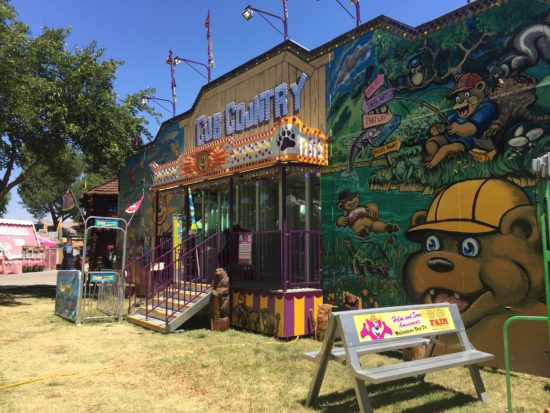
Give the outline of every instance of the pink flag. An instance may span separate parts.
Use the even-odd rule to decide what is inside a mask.
[[[144,195],[142,195],[142,197],[135,203],[127,207],[125,210],[126,213],[134,213],[139,209],[144,198]]]

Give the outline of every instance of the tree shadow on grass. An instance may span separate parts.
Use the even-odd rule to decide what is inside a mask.
[[[385,406],[390,406],[395,403],[409,401],[429,395],[429,400],[418,406],[407,408],[400,411],[408,413],[440,412],[454,408],[472,405],[472,410],[475,409],[475,404],[480,402],[478,399],[466,394],[454,392],[448,388],[435,384],[414,379],[409,378],[400,380],[393,382],[376,385],[368,385],[367,389],[372,408],[375,409]],[[323,395],[318,398],[318,410],[324,412],[332,412],[341,413],[353,411],[358,411],[358,406],[354,389],[352,388],[342,392],[334,392],[329,394]]]
[[[24,298],[51,298],[55,300],[56,286],[48,285],[34,285],[30,286],[4,286],[0,287],[0,306],[10,307],[24,305],[30,305],[20,300]]]

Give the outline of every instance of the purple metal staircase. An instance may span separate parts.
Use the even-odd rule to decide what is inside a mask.
[[[167,248],[167,243],[163,243],[150,252],[129,263],[124,270],[130,287],[129,298],[128,321],[159,332],[168,333],[173,331],[208,304],[210,295],[212,277],[216,268],[220,266],[220,255],[221,235],[217,233],[205,239],[192,236],[175,247]]]

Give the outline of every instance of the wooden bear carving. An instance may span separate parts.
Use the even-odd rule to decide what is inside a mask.
[[[218,268],[215,272],[214,280],[212,286],[212,292],[210,304],[211,322],[211,331],[225,331],[229,329],[230,321],[229,314],[230,310],[229,289],[230,282],[226,271],[222,268]]]
[[[313,316],[313,309],[310,309],[310,319],[313,323],[313,328],[315,339],[322,342],[325,333],[328,326],[329,317],[332,311],[334,305],[328,304],[319,304],[318,309],[317,319],[315,320]]]

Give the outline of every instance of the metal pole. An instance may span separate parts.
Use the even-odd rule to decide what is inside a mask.
[[[239,206],[240,198],[240,191],[239,184],[236,184],[235,187],[235,222],[238,224],[240,224],[240,204]]]
[[[258,232],[260,231],[260,182],[256,180],[255,185],[255,231]]]
[[[170,51],[170,62],[171,82],[172,100],[173,116],[175,116],[176,108],[176,91],[175,70],[175,61],[171,58],[172,54],[172,51]]]
[[[283,15],[284,35],[284,39],[286,40],[289,38],[288,33],[288,17],[287,0],[282,0],[283,6]]]
[[[126,249],[127,235],[128,225],[126,222],[126,226],[123,231],[123,251],[122,255],[121,278],[121,284],[120,288],[121,288],[120,292],[118,310],[118,321],[121,322],[123,318],[123,304],[125,296],[125,276],[124,272],[126,259]]]
[[[305,222],[305,226],[306,232],[304,233],[305,239],[304,238],[305,254],[305,280],[303,281],[309,282],[311,273],[311,241],[310,239],[312,235],[311,230],[312,213],[313,213],[312,205],[311,182],[310,173],[306,172],[304,175],[305,187],[305,203],[306,209]]]
[[[354,2],[356,10],[356,26],[358,26],[361,24],[360,9],[360,0],[355,0]]]
[[[222,193],[220,188],[217,192],[217,217],[216,228],[216,232],[220,232],[222,227],[222,204],[221,197]]]
[[[206,230],[207,229],[206,225],[207,221],[206,212],[206,193],[203,189],[203,191],[201,191],[201,199],[202,203],[201,207],[202,225],[201,231],[203,236],[203,239],[205,239],[207,235]]]
[[[546,317],[542,316],[514,316],[507,319],[503,327],[504,343],[504,350],[506,378],[508,413],[512,413],[512,401],[510,371],[510,361],[508,335],[508,329],[511,323],[518,320],[535,321],[546,321],[548,324],[548,344],[550,349],[550,303],[547,301],[550,296],[550,278],[548,265],[550,261],[550,252],[548,248],[548,239],[547,234],[548,218],[550,215],[550,185],[547,179],[542,179],[537,186],[537,214],[541,229],[541,236],[543,255],[543,264],[545,280],[545,288],[547,303],[547,313]]]
[[[544,270],[545,276],[545,285],[547,309],[548,331],[548,344],[550,350],[550,274],[549,267],[550,259],[549,242],[547,235],[548,218],[550,217],[550,183],[547,179],[541,182],[540,186],[544,188],[544,194],[542,189],[539,204],[540,207],[539,218],[541,222],[541,227],[543,247]]]
[[[154,231],[154,235],[153,242],[154,240],[153,249],[157,246],[158,228],[159,207],[159,193],[157,190],[155,193],[155,220]],[[155,258],[156,257],[153,257],[153,262]]]
[[[281,172],[281,178],[280,193],[281,197],[280,201],[281,209],[280,216],[281,214],[281,244],[282,266],[283,285],[282,287],[285,292],[287,288],[288,267],[287,269],[288,260],[286,248],[287,225],[286,220],[286,166],[283,164]]]
[[[510,369],[510,358],[509,354],[508,331],[509,326],[512,322],[521,320],[530,321],[545,321],[550,320],[546,317],[542,316],[514,316],[507,319],[504,325],[504,350],[505,364],[506,376],[507,398],[507,413],[513,413],[512,404],[511,384]]]
[[[228,228],[232,229],[234,224],[234,181],[233,177],[231,177],[229,183],[229,217]]]
[[[213,63],[212,46],[211,29],[210,10],[208,10],[208,15],[207,20],[208,24],[206,25],[207,29],[207,47],[208,51],[207,68],[207,75],[208,79],[207,80],[209,84],[211,80],[211,68]]]

